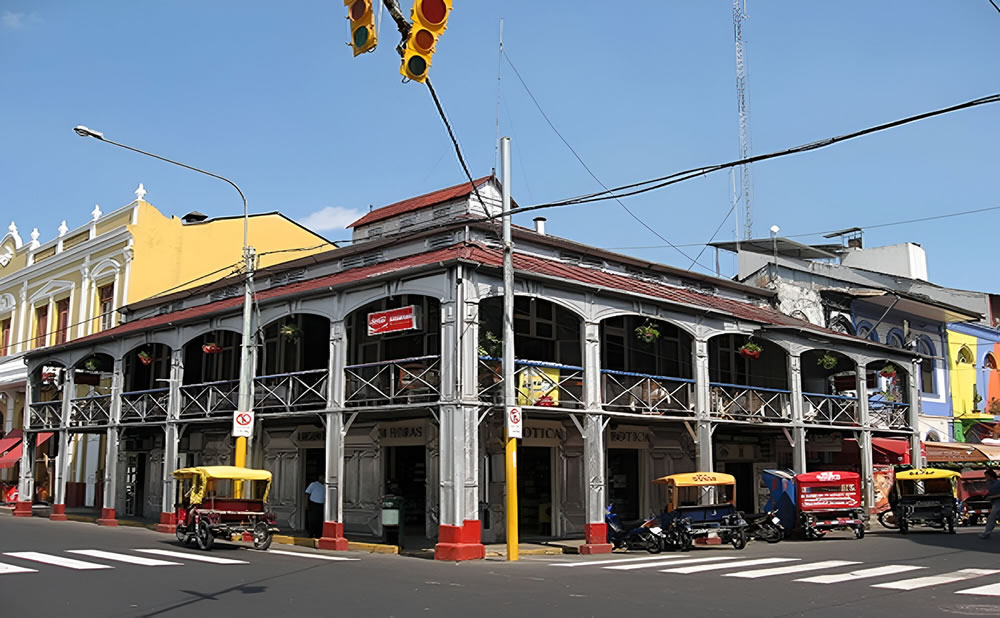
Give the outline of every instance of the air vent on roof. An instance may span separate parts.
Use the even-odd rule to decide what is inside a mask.
[[[184,224],[200,223],[206,220],[208,216],[198,211],[193,211],[181,217]]]
[[[578,264],[582,262],[583,258],[580,254],[569,252],[564,251],[560,251],[558,255],[560,259],[564,261]]]
[[[582,260],[583,265],[591,267],[599,268],[603,268],[605,266],[605,262],[603,260],[590,256],[584,256]]]
[[[412,226],[416,224],[416,216],[408,216],[400,219],[400,228],[404,228]]]
[[[274,274],[269,278],[269,287],[275,287],[303,280],[305,272],[304,268]]]
[[[435,220],[438,220],[446,218],[451,214],[451,208],[447,206],[443,207],[435,208],[433,211],[433,216]]]
[[[378,263],[384,260],[384,256],[382,252],[374,252],[351,256],[341,259],[341,269],[348,269],[371,265]]]
[[[185,307],[183,301],[175,301],[175,302],[162,305],[157,308],[157,314],[162,315],[174,312],[179,311]]]
[[[212,292],[210,296],[211,301],[214,301],[241,296],[243,292],[243,287],[231,286],[226,288]]]
[[[659,274],[639,268],[630,266],[626,266],[626,273],[629,275],[643,280],[657,282],[661,282],[662,278]]]
[[[428,239],[427,244],[428,248],[432,249],[436,249],[448,246],[453,243],[454,235],[453,233],[448,233],[435,236]]]

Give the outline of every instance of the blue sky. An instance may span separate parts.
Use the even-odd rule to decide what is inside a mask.
[[[245,189],[253,212],[280,210],[294,219],[315,222],[330,239],[350,238],[343,224],[373,207],[460,182],[463,175],[425,87],[399,81],[396,31],[385,16],[378,50],[354,59],[347,45],[346,9],[339,0],[284,3],[243,1],[141,3],[1,0],[0,10],[0,112],[5,128],[0,144],[0,198],[4,227],[13,218],[25,237],[38,226],[42,241],[52,238],[64,218],[72,228],[85,223],[96,202],[106,212],[126,204],[142,181],[149,201],[169,215],[199,210],[215,217],[239,213],[238,195],[218,181],[74,135],[71,127],[83,123],[114,139],[229,176]],[[553,122],[600,179],[610,187],[738,156],[732,4],[726,0],[613,2],[457,1],[430,72],[475,176],[488,174],[495,163],[499,19],[503,16],[506,51]],[[753,1],[745,28],[754,153],[768,152],[1000,91],[1000,15],[987,0],[848,2]],[[992,104],[814,152],[754,165],[753,222],[758,237],[776,223],[784,236],[1000,205],[996,190],[1000,106]],[[545,123],[505,61],[502,72],[500,131],[513,138],[513,197],[524,206],[600,189]],[[865,235],[868,246],[913,241],[927,248],[931,280],[944,285],[996,292],[997,212],[873,230]],[[674,244],[705,243],[731,206],[729,174],[722,172],[627,200],[626,204]],[[663,243],[611,202],[547,211],[551,233],[602,247],[648,247]],[[670,247],[622,251],[685,268],[692,262]],[[732,239],[736,228],[731,217],[719,238]],[[733,275],[733,260],[723,260],[723,275]],[[700,262],[713,265],[709,250]]]

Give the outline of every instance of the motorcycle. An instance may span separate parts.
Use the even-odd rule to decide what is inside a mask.
[[[743,517],[748,525],[746,530],[749,538],[753,539],[762,540],[768,543],[776,543],[782,540],[784,536],[784,529],[777,515],[777,510],[774,510],[762,513],[744,514]]]
[[[684,552],[690,551],[693,547],[692,520],[689,518],[676,518],[668,523],[663,529],[661,537],[664,549],[675,549]]]
[[[627,524],[622,523],[619,517],[613,510],[613,504],[606,506],[605,522],[607,526],[607,539],[614,549],[638,550],[643,549],[652,554],[661,552],[665,547],[663,533],[659,525],[658,518],[654,517],[642,522],[635,522]]]

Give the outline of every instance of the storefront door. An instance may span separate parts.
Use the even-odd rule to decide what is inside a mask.
[[[639,449],[608,449],[607,462],[608,466],[607,475],[607,492],[608,502],[614,505],[614,511],[624,521],[632,521],[640,519],[639,464]]]
[[[385,448],[384,480],[387,493],[403,496],[403,512],[401,518],[402,529],[401,534],[407,537],[425,537],[426,486],[427,478],[425,446],[393,446]]]
[[[518,504],[519,532],[522,537],[552,537],[552,452],[550,447],[523,447],[518,450]]]

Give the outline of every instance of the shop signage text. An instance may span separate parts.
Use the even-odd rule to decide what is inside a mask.
[[[368,314],[368,336],[372,336],[419,329],[418,308],[414,305]]]
[[[561,446],[567,436],[566,428],[563,424],[557,421],[528,421],[523,423],[523,444],[526,446],[551,446],[549,447]]]
[[[608,448],[648,448],[652,442],[652,434],[648,428],[639,426],[626,426],[622,425],[609,430],[608,433]]]
[[[390,423],[381,423],[377,425],[377,430],[379,442],[383,446],[413,446],[425,444],[425,434],[424,436],[425,422],[422,418],[413,420]]]

